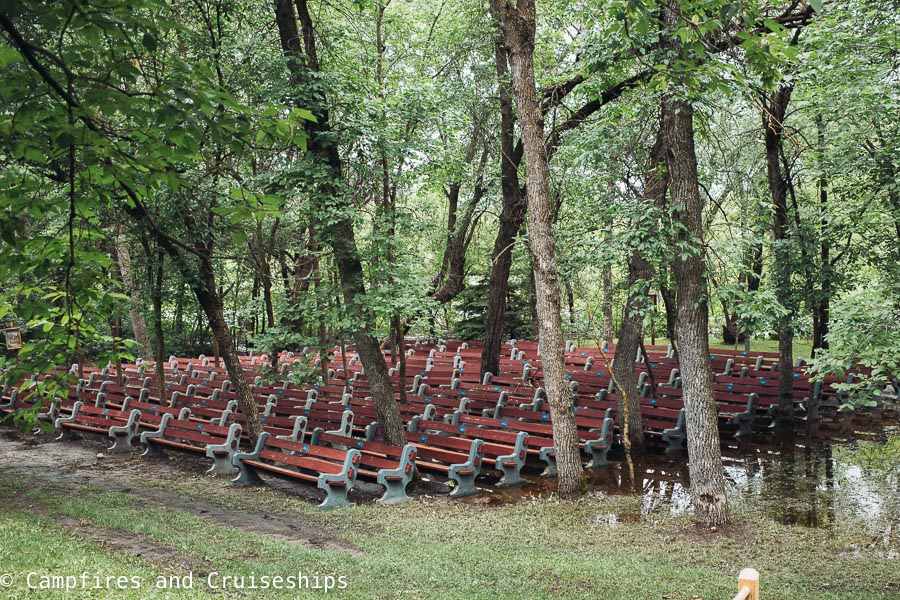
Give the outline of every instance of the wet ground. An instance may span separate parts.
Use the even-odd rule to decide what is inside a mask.
[[[787,439],[758,431],[746,442],[724,440],[721,448],[730,501],[737,511],[756,511],[779,523],[802,527],[827,528],[851,528],[865,532],[870,540],[865,550],[890,558],[900,558],[900,429],[896,414],[856,420],[848,427],[824,423],[815,431],[804,432]],[[30,436],[0,427],[0,472],[28,474],[52,485],[87,484],[138,495],[148,502],[170,505],[228,524],[237,517],[244,528],[248,526],[248,512],[234,514],[193,498],[184,498],[140,485],[142,476],[152,473],[155,478],[189,479],[203,476],[207,461],[172,453],[172,460],[152,460],[133,455],[103,456],[103,441],[55,442],[48,435]],[[691,509],[687,455],[679,453],[652,452],[627,460],[621,450],[610,453],[611,467],[588,471],[589,492],[594,495],[618,495],[633,498],[625,510],[595,515],[595,520],[612,528],[622,523],[689,513]],[[458,501],[482,507],[499,507],[518,501],[552,496],[557,481],[540,478],[538,469],[523,473],[528,482],[519,488],[498,489],[489,475],[478,480],[483,494]],[[291,519],[267,513],[254,514],[250,528],[278,534],[304,545],[343,549],[341,543],[312,528],[299,528]],[[271,478],[268,482],[275,492],[320,502],[317,489]],[[408,491],[414,496],[437,496],[450,491],[441,483],[427,480],[413,484]],[[361,481],[350,495],[354,502],[371,502],[380,495],[381,486]]]
[[[764,432],[755,432],[751,439],[741,443],[727,440],[721,444],[729,501],[739,510],[757,511],[781,524],[817,528],[854,528],[865,532],[872,538],[868,548],[887,558],[900,558],[900,427],[895,416],[857,421],[850,430],[824,427],[817,431],[805,432],[786,439]],[[611,467],[587,472],[589,493],[634,496],[633,508],[623,512],[598,514],[596,520],[614,528],[618,524],[666,515],[674,516],[691,513],[691,504],[687,456],[683,453],[650,452],[633,458],[630,465],[622,451],[610,453]],[[486,494],[462,501],[492,506],[550,495],[555,491],[555,480],[543,480],[535,474],[525,476],[530,483],[515,489],[485,488]]]

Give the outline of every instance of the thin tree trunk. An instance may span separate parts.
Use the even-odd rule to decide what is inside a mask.
[[[122,359],[120,353],[121,331],[121,314],[117,312],[116,313],[113,318],[112,324],[113,342],[113,351],[116,362],[116,383],[119,385],[124,385],[124,377]]]
[[[509,54],[512,84],[517,107],[527,167],[526,178],[529,230],[536,290],[545,385],[553,423],[553,435],[559,473],[559,493],[563,496],[571,496],[584,491],[584,475],[580,458],[579,441],[573,409],[573,395],[569,389],[564,361],[559,282],[555,256],[555,241],[552,231],[552,208],[550,200],[548,155],[544,135],[543,120],[535,83],[533,59],[536,26],[534,0],[519,0],[514,7],[508,0],[492,0],[492,6],[498,17]]]
[[[617,411],[624,429],[627,429],[627,438],[631,447],[640,448],[644,441],[641,418],[639,394],[634,369],[638,349],[643,336],[643,315],[640,304],[646,296],[646,284],[653,273],[649,263],[636,247],[631,253],[628,266],[628,280],[629,294],[624,311],[622,322],[616,347],[613,369],[617,386]]]
[[[821,290],[814,295],[813,310],[813,337],[812,350],[815,356],[817,349],[829,349],[827,337],[829,329],[830,307],[830,301],[832,294],[832,274],[833,268],[831,256],[831,237],[828,231],[828,177],[822,164],[826,145],[825,132],[825,123],[819,114],[816,118],[818,146],[820,155],[819,202],[820,219],[819,226],[821,273]]]
[[[489,373],[498,374],[499,370],[500,351],[503,340],[509,277],[511,268],[513,247],[525,217],[527,203],[518,182],[518,160],[515,156],[515,119],[509,82],[507,55],[502,39],[495,40],[495,63],[499,84],[501,163],[501,178],[502,206],[497,233],[491,255],[491,267],[488,304],[485,325],[485,343],[482,351],[481,374]]]
[[[167,388],[165,374],[165,344],[162,311],[162,287],[164,275],[164,264],[165,254],[161,248],[157,253],[155,277],[151,277],[151,287],[153,310],[153,320],[155,343],[154,345],[158,394],[161,403],[167,403]],[[148,260],[152,257],[148,249]],[[151,265],[151,274],[153,273]]]
[[[627,438],[631,447],[642,447],[644,439],[642,425],[639,395],[634,369],[638,349],[642,347],[644,333],[642,309],[645,305],[650,281],[653,275],[652,265],[641,250],[643,240],[657,230],[654,218],[653,223],[634,221],[636,236],[628,264],[628,293],[613,366],[616,382],[618,386],[617,399],[618,412],[627,430]],[[660,126],[655,143],[650,153],[648,174],[645,178],[645,199],[661,209],[665,199],[667,181],[659,168],[664,148],[662,127]]]
[[[194,292],[207,317],[212,332],[222,357],[240,408],[245,420],[244,428],[253,445],[264,430],[263,429],[255,400],[242,368],[228,324],[225,318],[222,302],[217,290],[215,274],[208,260],[201,258],[199,262],[200,279],[194,287]]]
[[[186,293],[185,292],[185,284],[183,280],[178,281],[178,291],[176,300],[175,321],[175,332],[178,337],[183,336],[184,332],[184,311],[185,305],[184,305]]]
[[[793,340],[794,332],[793,321],[796,311],[792,282],[794,267],[791,249],[791,235],[788,222],[788,182],[781,166],[781,157],[784,129],[784,120],[793,87],[781,85],[773,96],[763,99],[766,160],[769,190],[773,200],[774,261],[777,266],[774,273],[774,284],[777,301],[786,309],[785,314],[779,317],[777,327],[779,339],[779,413],[777,419],[779,426],[789,427],[793,419]]]
[[[683,386],[692,499],[695,523],[704,527],[718,527],[728,523],[729,515],[721,456],[709,352],[708,327],[708,290],[704,276],[703,205],[700,194],[692,122],[693,108],[685,102],[670,99],[663,102],[662,120],[670,185],[670,199],[675,219],[684,226],[678,230],[675,247],[689,246],[690,251],[676,254],[673,271],[677,289],[677,307],[676,326]],[[680,17],[670,3],[665,9],[667,25],[678,21]]]
[[[405,404],[407,397],[405,385],[406,383],[407,359],[405,349],[405,325],[399,315],[395,315],[392,319],[392,328],[395,338],[395,346],[398,350],[397,360],[399,367],[399,404]]]
[[[471,197],[459,215],[459,197],[462,185],[460,181],[452,183],[446,193],[449,205],[448,213],[447,234],[441,268],[433,283],[432,297],[439,302],[446,303],[456,297],[464,289],[465,260],[467,251],[480,215],[476,210],[486,193],[483,180],[483,174],[489,155],[490,146],[485,143],[475,177],[475,182]],[[473,132],[473,138],[465,157],[467,163],[472,161],[477,146],[479,125],[477,123]]]
[[[605,263],[602,268],[602,290],[603,294],[602,303],[602,339],[607,342],[612,342],[614,337],[613,314],[613,294],[612,271],[611,264]]]
[[[137,282],[134,276],[130,250],[124,237],[124,232],[120,231],[114,238],[114,246],[116,258],[124,286],[125,292],[128,297],[128,312],[135,338],[140,346],[140,353],[143,358],[148,359],[152,358],[152,347],[146,322],[142,313],[142,307]]]
[[[258,245],[256,253],[256,259],[261,281],[266,317],[266,327],[270,328],[275,326],[274,306],[272,290],[272,273],[270,261],[274,251],[274,247],[277,231],[280,224],[280,219],[276,218],[270,231],[267,240],[263,237],[262,223],[260,219],[257,224],[257,239]]]
[[[202,242],[195,242],[191,260],[182,254],[183,249],[175,244],[172,239],[157,227],[156,223],[150,216],[143,204],[136,202],[131,206],[126,206],[126,211],[145,226],[158,244],[173,260],[181,269],[182,275],[189,283],[207,317],[209,325],[224,355],[226,368],[232,384],[232,388],[236,393],[239,406],[245,417],[245,430],[253,445],[262,431],[262,426],[257,407],[239,360],[224,313],[211,260],[213,248],[212,244],[202,247]]]
[[[253,284],[251,292],[251,297],[253,301],[253,312],[252,323],[253,325],[252,332],[255,336],[258,333],[264,333],[265,326],[262,320],[262,327],[263,331],[260,331],[261,322],[258,313],[258,303],[257,301],[259,297],[260,287],[260,278],[258,272],[254,271]]]
[[[666,318],[666,334],[669,341],[675,351],[677,361],[678,348],[678,344],[676,328],[677,312],[677,303],[676,292],[670,286],[663,284],[660,287],[660,294],[663,300]]]

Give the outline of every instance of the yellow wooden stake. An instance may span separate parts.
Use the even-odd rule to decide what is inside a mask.
[[[738,582],[739,593],[734,600],[759,600],[759,574],[755,569],[747,568],[740,571]]]

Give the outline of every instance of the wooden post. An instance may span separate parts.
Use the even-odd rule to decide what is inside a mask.
[[[739,575],[738,584],[739,592],[737,597],[749,600],[759,600],[759,574],[755,569],[747,568],[741,571]],[[747,591],[745,593],[745,587]]]

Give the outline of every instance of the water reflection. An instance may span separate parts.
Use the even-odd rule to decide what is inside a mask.
[[[848,439],[832,437],[833,433],[812,430],[788,439],[757,431],[747,442],[722,441],[722,453],[730,499],[733,504],[759,511],[782,524],[816,528],[851,527],[872,537],[872,547],[882,550],[887,557],[895,557],[900,546],[900,428],[892,424],[858,432]],[[612,467],[588,472],[588,484],[592,491],[618,495],[638,496],[640,500],[631,513],[597,514],[596,521],[614,527],[620,522],[660,515],[681,515],[691,511],[690,486],[686,455],[651,453],[628,464],[623,454],[611,455]],[[489,492],[491,505],[546,495],[554,492],[556,482],[528,476],[530,483],[516,490]]]

